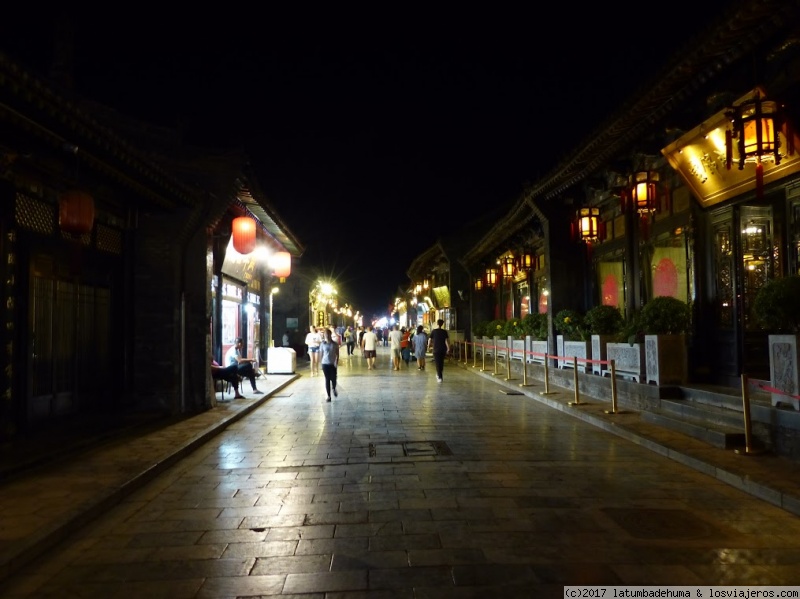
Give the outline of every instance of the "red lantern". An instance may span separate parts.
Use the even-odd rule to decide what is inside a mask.
[[[600,210],[596,207],[587,207],[578,209],[577,216],[577,226],[580,239],[588,243],[592,243],[596,241],[600,238],[600,220],[599,222]]]
[[[76,190],[69,190],[62,193],[59,198],[59,225],[62,231],[74,235],[84,235],[90,233],[93,228],[95,213],[95,207],[93,197],[84,191]]]
[[[255,220],[249,217],[238,217],[233,219],[232,224],[233,246],[236,251],[241,254],[249,254],[255,249],[256,241],[256,224]]]
[[[291,254],[288,252],[276,252],[271,260],[274,276],[281,278],[287,278],[291,273]]]

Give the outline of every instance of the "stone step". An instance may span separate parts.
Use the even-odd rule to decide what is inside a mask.
[[[745,446],[745,436],[743,426],[738,428],[712,423],[700,418],[695,418],[659,410],[641,412],[641,417],[643,421],[688,435],[707,443],[714,447],[725,449]]]
[[[732,429],[743,428],[743,413],[741,409],[737,410],[712,403],[706,404],[693,401],[681,400],[662,399],[660,403],[660,411],[665,414],[677,418],[685,418],[705,422],[710,425],[727,427]]]

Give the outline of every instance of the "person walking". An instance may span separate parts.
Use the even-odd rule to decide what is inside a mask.
[[[352,356],[354,352],[355,342],[355,336],[356,334],[352,326],[348,326],[344,334],[345,341],[347,349],[347,355],[348,357]]]
[[[407,367],[409,366],[411,353],[412,349],[410,341],[410,335],[408,330],[404,326],[401,329],[402,336],[400,345],[401,349],[401,357]]]
[[[320,365],[325,378],[325,386],[327,398],[327,402],[331,402],[331,392],[338,398],[337,385],[337,378],[339,355],[339,345],[333,338],[332,332],[330,328],[324,329],[324,335],[319,347]]]
[[[418,367],[418,370],[425,370],[426,351],[428,344],[428,338],[422,325],[418,325],[416,332],[412,339],[413,349],[416,359]]]
[[[437,328],[431,331],[429,343],[432,351],[437,373],[437,382],[441,383],[443,380],[443,370],[445,357],[450,351],[448,332],[443,327],[444,321],[440,318],[437,322]]]
[[[307,335],[306,334],[305,342],[308,347],[310,360],[311,377],[319,374],[319,349],[321,341],[321,336],[317,328],[313,326],[311,326]]]
[[[392,364],[392,368],[396,371],[400,369],[399,366],[401,358],[401,348],[402,334],[399,329],[399,325],[395,324],[392,329],[388,334]]]
[[[361,340],[361,346],[362,352],[367,361],[368,370],[373,370],[377,353],[377,346],[378,342],[377,335],[373,332],[373,327],[369,325]]]

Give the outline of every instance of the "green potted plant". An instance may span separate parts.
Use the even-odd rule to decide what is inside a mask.
[[[599,305],[588,310],[584,317],[584,324],[591,336],[591,353],[592,359],[598,362],[592,362],[592,373],[602,375],[604,370],[608,370],[607,365],[603,363],[607,361],[607,343],[613,342],[623,329],[624,319],[618,307],[607,305]]]
[[[544,363],[544,356],[548,351],[547,343],[548,335],[548,315],[540,313],[530,313],[522,319],[521,325],[525,335],[531,337],[529,351],[533,353],[528,356],[528,362]]]
[[[798,352],[798,341],[800,341],[800,275],[792,275],[768,281],[757,293],[753,303],[753,315],[760,326],[769,333],[768,337],[770,365],[770,385],[782,393],[772,392],[772,405],[776,406],[781,403],[788,403],[796,410],[800,410],[800,401],[794,397],[800,392],[800,352]]]
[[[644,335],[646,382],[658,385],[671,384],[685,384],[687,380],[687,357],[685,335],[690,330],[691,310],[687,303],[676,298],[668,296],[660,296],[652,299],[645,304],[638,316],[638,323]]]
[[[582,314],[575,310],[569,309],[564,309],[556,313],[554,320],[556,331],[560,333],[557,337],[557,354],[568,359],[558,359],[558,368],[572,367],[574,360],[568,358],[580,358],[586,361],[590,356],[590,345],[588,332]],[[578,369],[583,372],[587,372],[587,361],[578,362]]]

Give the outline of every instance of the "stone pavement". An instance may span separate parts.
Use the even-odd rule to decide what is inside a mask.
[[[572,392],[555,387],[548,396],[539,382],[526,388],[462,364],[447,364],[444,383],[437,385],[431,359],[425,373],[413,368],[391,372],[386,348],[380,348],[377,371],[367,372],[359,356],[340,365],[340,396],[327,404],[320,378],[311,378],[302,360],[297,375],[268,375],[266,395],[235,401],[123,444],[109,443],[0,486],[2,596],[168,597],[232,597],[276,594],[315,597],[504,597],[561,596],[563,584],[800,584],[800,478],[797,465],[772,455],[739,455],[642,422],[635,412],[608,414],[609,401],[585,396],[574,406]]]

